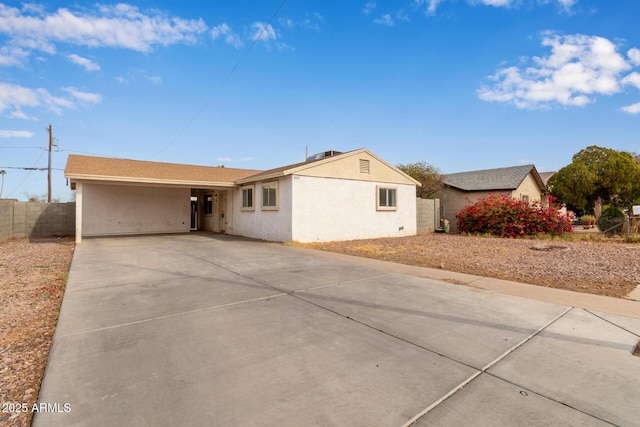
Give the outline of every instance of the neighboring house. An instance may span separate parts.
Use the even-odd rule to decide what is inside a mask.
[[[474,204],[480,197],[484,197],[490,194],[504,194],[525,201],[539,201],[545,206],[547,202],[545,185],[534,165],[519,166],[448,174],[444,175],[444,188],[437,194],[444,210],[444,217],[449,221],[451,231],[457,231],[455,214],[466,206]]]
[[[297,241],[306,242],[416,235],[416,186],[418,182],[365,149],[354,151],[265,171],[186,165],[73,155],[69,156],[65,173],[76,193],[76,241],[88,236],[187,232],[198,229],[274,241]]]
[[[553,176],[556,172],[554,171],[550,171],[552,172],[540,172],[539,174],[544,184],[546,189],[548,189],[548,182],[552,175]]]

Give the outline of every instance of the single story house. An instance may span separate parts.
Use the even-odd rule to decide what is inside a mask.
[[[488,196],[490,194],[504,194],[525,201],[537,201],[547,205],[546,186],[534,165],[528,165],[464,172],[444,175],[444,187],[437,195],[440,199],[441,206],[444,211],[443,217],[449,221],[451,231],[457,231],[455,214],[466,206],[474,204],[479,198]]]
[[[325,157],[265,171],[189,165],[76,155],[69,155],[64,174],[76,192],[76,241],[80,242],[83,237],[133,234],[178,233],[194,230],[204,230],[280,242],[292,241],[309,242],[416,235],[416,187],[420,183],[364,148],[346,153],[329,152]]]

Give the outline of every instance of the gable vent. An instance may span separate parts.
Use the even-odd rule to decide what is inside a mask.
[[[365,159],[360,159],[359,161],[360,173],[369,174],[370,172],[370,161]]]

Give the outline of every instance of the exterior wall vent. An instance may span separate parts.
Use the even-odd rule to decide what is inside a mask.
[[[367,174],[371,173],[370,172],[370,161],[366,159],[360,159],[359,162],[360,173]]]

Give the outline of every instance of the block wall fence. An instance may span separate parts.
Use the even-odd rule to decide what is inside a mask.
[[[14,200],[0,200],[0,242],[15,238],[27,238],[61,236],[75,235],[75,202],[63,203],[22,202]]]

